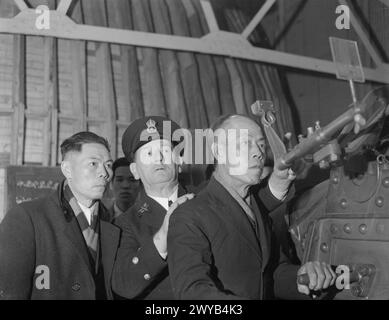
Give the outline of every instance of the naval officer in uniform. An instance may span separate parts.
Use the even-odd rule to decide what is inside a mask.
[[[135,120],[126,130],[122,139],[122,146],[125,157],[131,161],[130,170],[134,177],[143,183],[134,205],[114,221],[122,231],[120,244],[114,268],[112,283],[113,290],[120,296],[129,299],[173,299],[173,294],[170,283],[167,260],[167,234],[170,216],[177,205],[194,196],[185,192],[178,182],[179,156],[173,149],[178,142],[172,140],[172,134],[181,128],[175,122],[163,117],[151,116]]]

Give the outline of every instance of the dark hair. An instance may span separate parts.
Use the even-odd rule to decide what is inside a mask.
[[[92,132],[88,132],[84,131],[85,132],[79,132],[64,140],[61,145],[60,147],[61,151],[62,159],[64,159],[67,153],[71,151],[73,151],[80,152],[83,144],[91,143],[95,143],[103,145],[110,153],[110,148],[107,140],[104,138]]]
[[[127,158],[123,157],[121,158],[119,158],[114,161],[112,167],[113,172],[113,176],[112,180],[115,176],[115,172],[118,167],[127,167],[127,169],[130,165],[130,161]]]

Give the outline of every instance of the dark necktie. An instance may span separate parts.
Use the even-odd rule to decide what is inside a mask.
[[[173,201],[169,200],[168,203],[169,208],[173,203]]]

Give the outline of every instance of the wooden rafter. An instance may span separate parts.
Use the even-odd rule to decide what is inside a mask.
[[[47,37],[49,38],[44,38],[44,106],[47,113],[44,119],[44,128],[46,133],[43,138],[44,147],[43,150],[43,165],[46,166],[50,165],[54,167],[57,163],[57,151],[58,129],[58,124],[57,85],[57,63],[56,65],[57,57],[57,46],[56,39]]]
[[[61,0],[56,10],[56,11],[60,12],[64,14],[66,14],[72,2],[72,0]]]
[[[21,165],[23,162],[23,150],[25,135],[25,98],[26,100],[25,91],[25,84],[23,80],[25,77],[25,35],[17,35],[14,37],[13,54],[13,90],[12,88],[13,95],[12,99],[13,109],[13,114],[14,118],[12,124],[12,141],[11,160],[11,164],[16,165]]]
[[[276,0],[266,0],[266,1],[251,21],[242,33],[243,38],[248,38],[253,31],[256,27],[262,20],[264,17],[272,7],[275,4]]]
[[[196,38],[119,29],[77,24],[67,16],[54,10],[50,11],[50,29],[38,30],[35,26],[36,14],[34,9],[25,9],[12,19],[0,18],[0,33],[20,34],[46,36],[69,39],[113,43],[128,45],[194,52],[231,57],[266,63],[336,75],[336,68],[332,61],[314,58],[267,49],[254,47],[241,35],[234,33],[222,31],[212,32],[201,38]],[[379,69],[364,68],[366,79],[372,81],[383,83],[389,83],[389,64],[383,63]]]
[[[213,10],[210,2],[206,0],[201,0],[200,3],[202,7],[210,32],[214,32],[219,31],[219,27]]]
[[[22,11],[28,9],[28,7],[26,3],[25,4],[24,0],[14,0],[15,3],[19,10]]]

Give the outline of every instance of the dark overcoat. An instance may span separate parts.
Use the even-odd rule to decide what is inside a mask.
[[[174,294],[176,298],[189,300],[196,299],[265,299],[273,297],[274,285],[278,296],[285,298],[298,295],[296,282],[298,266],[291,266],[286,259],[281,256],[276,243],[272,244],[274,238],[268,213],[282,203],[272,195],[267,184],[263,187],[257,186],[250,190],[252,208],[257,222],[255,228],[240,205],[218,181],[212,177],[207,187],[194,198],[183,204],[174,211],[170,219],[168,239],[168,259],[170,275]]]
[[[67,203],[63,201],[62,193],[59,187],[59,190],[44,198],[26,202],[16,206],[9,211],[0,225],[0,299],[31,299],[92,300],[96,298],[96,287],[87,247],[76,218]],[[115,226],[105,221],[107,217],[106,210],[100,203],[100,243],[106,295],[109,300],[113,298],[110,282],[112,274],[113,264],[119,241],[120,230]]]

